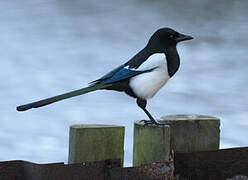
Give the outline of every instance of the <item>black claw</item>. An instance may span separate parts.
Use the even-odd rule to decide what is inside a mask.
[[[159,123],[153,119],[151,119],[151,123],[156,125],[160,125],[160,123]]]
[[[163,125],[165,124],[161,124],[156,121],[154,119],[152,120],[141,120],[141,122],[144,122],[144,126],[153,125]]]
[[[152,125],[154,123],[152,121],[148,120],[141,120],[141,122],[144,122],[144,126]]]

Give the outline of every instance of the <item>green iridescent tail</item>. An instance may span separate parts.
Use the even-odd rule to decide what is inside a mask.
[[[107,87],[111,86],[111,84],[105,84],[107,85],[100,84],[96,84],[88,87],[73,91],[71,91],[71,92],[59,95],[53,97],[38,101],[23,105],[16,107],[17,111],[24,111],[28,110],[32,108],[36,108],[44,106],[55,102],[69,98],[80,95],[85,94],[89,92],[94,91],[99,89],[103,89]]]

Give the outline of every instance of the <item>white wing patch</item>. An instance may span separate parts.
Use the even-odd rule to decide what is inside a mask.
[[[131,69],[130,70],[132,69],[128,67],[130,66],[128,65],[123,68],[127,69]]]
[[[152,98],[160,88],[164,86],[165,84],[169,79],[170,78],[168,73],[167,62],[165,58],[165,54],[163,53],[158,53],[149,57],[139,68],[134,70],[146,70],[151,69],[155,67],[157,67],[157,68],[150,72],[144,73],[131,78],[130,81],[130,86],[133,91],[139,98],[146,99]]]

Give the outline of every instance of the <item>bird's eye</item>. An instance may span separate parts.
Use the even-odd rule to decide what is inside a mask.
[[[172,39],[176,39],[179,35],[180,34],[176,32],[174,33],[169,35],[170,38]]]

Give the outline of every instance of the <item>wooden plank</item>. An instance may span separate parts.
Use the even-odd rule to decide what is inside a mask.
[[[236,148],[226,149],[211,151],[207,151],[187,153],[175,153],[175,174],[179,175],[184,178],[192,180],[226,180],[227,178],[231,178],[238,175],[248,176],[248,146],[243,148]]]
[[[3,180],[56,180],[54,179],[65,180],[103,180],[108,179],[108,174],[106,170],[109,167],[113,168],[114,167],[120,167],[121,161],[119,160],[106,160],[104,161],[100,161],[85,163],[81,163],[71,164],[65,165],[64,163],[46,164],[39,164],[23,161],[14,161],[0,162],[0,179]]]
[[[139,167],[121,168],[121,160],[107,160],[103,161],[99,161],[82,163],[70,164],[66,165],[62,163],[48,164],[37,164],[29,162],[23,161],[16,161],[0,162],[0,179],[3,180],[57,180],[55,179],[64,180],[115,180],[172,180],[174,171],[174,166],[173,161],[166,163],[157,163],[145,164]]]

